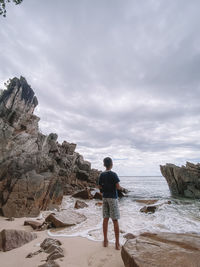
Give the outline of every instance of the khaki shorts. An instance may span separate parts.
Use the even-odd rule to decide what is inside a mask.
[[[111,218],[112,220],[116,220],[120,219],[120,216],[118,204],[118,199],[112,198],[103,198],[103,218]]]

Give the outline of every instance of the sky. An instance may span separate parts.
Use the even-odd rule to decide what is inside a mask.
[[[113,157],[114,169],[119,175],[161,175],[159,166],[168,163],[183,165],[186,161],[199,162],[200,154],[200,36],[199,0],[100,0],[61,0],[57,1],[49,0],[24,0],[21,5],[7,4],[7,18],[0,17],[0,89],[9,78],[24,76],[34,90],[39,102],[35,112],[41,119],[39,125],[41,131],[46,134],[53,132],[59,133],[59,142],[66,140],[77,144],[77,152],[83,154],[84,158],[92,163],[92,167],[103,170],[102,159],[107,156]]]

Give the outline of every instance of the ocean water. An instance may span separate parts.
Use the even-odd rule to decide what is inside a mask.
[[[139,177],[120,177],[121,185],[129,190],[128,196],[119,200],[120,215],[121,217],[119,221],[120,229],[120,242],[123,244],[125,240],[122,236],[127,233],[132,233],[136,235],[143,232],[165,232],[188,233],[196,233],[200,234],[200,201],[180,198],[172,198],[166,182],[163,177]],[[81,236],[96,241],[102,241],[103,237],[102,232],[102,208],[95,205],[98,201],[96,200],[88,200],[84,201],[89,205],[87,208],[77,210],[77,212],[84,214],[88,219],[84,222],[72,227],[65,228],[58,230],[50,230],[48,235],[57,236]],[[154,205],[163,204],[152,214],[141,213],[140,210],[145,204],[136,202],[142,199],[156,199],[159,201]],[[61,208],[74,210],[75,199],[69,196],[65,196],[63,200]],[[111,242],[114,242],[114,234],[112,221],[110,220],[109,224],[108,237]],[[171,201],[171,204],[164,204],[168,201]]]

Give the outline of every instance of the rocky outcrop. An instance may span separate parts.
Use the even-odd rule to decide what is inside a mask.
[[[162,266],[163,267],[175,266],[180,267],[189,266],[198,267],[200,260],[200,235],[186,234],[162,233],[152,234],[154,233],[144,233],[139,236],[135,238],[127,240],[122,248],[121,255],[124,262],[125,267],[147,267],[151,266],[158,267]]]
[[[191,198],[195,198],[199,199],[200,197],[200,163],[196,164],[191,163],[187,161],[186,166],[179,167],[175,165],[171,164],[167,164],[163,166],[159,166],[162,174],[165,178],[168,184],[171,194],[175,196],[179,196]]]
[[[67,227],[75,225],[80,223],[86,220],[86,219],[85,215],[81,214],[80,213],[69,210],[64,210],[56,213],[52,213],[46,217],[45,221],[50,224],[50,226],[57,228],[62,227]]]
[[[39,130],[38,126],[39,118],[34,114],[34,110],[38,103],[37,99],[32,89],[22,76],[20,79],[16,78],[10,80],[9,84],[0,96],[0,213],[4,216],[10,217],[37,216],[40,211],[52,208],[60,204],[64,194],[71,194],[78,190],[90,186],[94,187],[99,173],[96,169],[91,169],[91,165],[88,161],[84,161],[83,156],[75,152],[76,144],[70,143],[65,141],[60,145],[57,140],[58,136],[54,133],[47,135],[42,134]]]
[[[0,250],[7,251],[20,247],[25,244],[37,238],[37,234],[28,232],[21,230],[5,229],[0,232]]]

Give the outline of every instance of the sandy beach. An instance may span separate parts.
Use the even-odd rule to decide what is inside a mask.
[[[64,237],[57,238],[62,242],[62,248],[64,249],[64,253],[65,257],[55,261],[62,267],[84,267],[88,266],[93,267],[124,267],[120,252],[114,249],[114,244],[110,244],[108,248],[104,248],[100,242],[91,241],[85,238],[77,237],[72,238]],[[46,262],[44,261],[47,257],[47,253],[41,253],[31,258],[26,258],[27,254],[39,250],[39,245],[48,235],[48,231],[40,231],[42,232],[35,231],[38,237],[34,240],[29,243],[22,246],[22,247],[11,250],[12,251],[4,252],[0,251],[0,267],[12,267],[16,266],[25,267],[36,267]],[[29,231],[33,231],[31,227],[23,225],[26,218],[18,218],[13,221],[7,221],[5,217],[0,217],[0,231],[4,229],[19,229]]]

